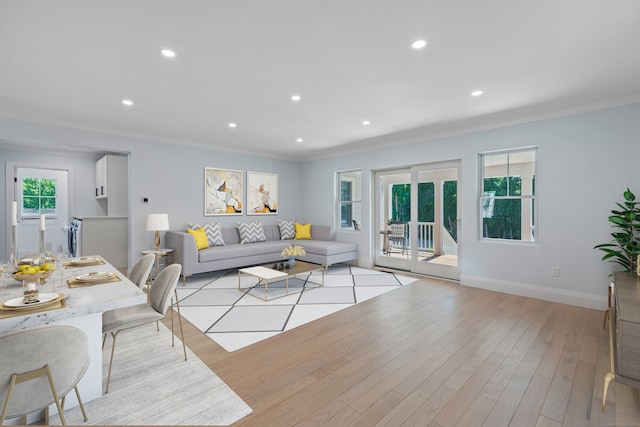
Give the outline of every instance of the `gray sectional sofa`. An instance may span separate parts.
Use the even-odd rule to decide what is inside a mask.
[[[198,250],[193,236],[185,231],[169,230],[165,236],[165,247],[174,249],[173,262],[181,264],[183,278],[196,274],[226,269],[250,266],[284,260],[281,253],[284,248],[291,244],[303,246],[306,252],[306,256],[298,259],[327,266],[336,263],[352,261],[357,259],[358,248],[356,244],[347,242],[339,242],[335,240],[335,232],[330,226],[316,225],[311,224],[311,234],[312,240],[281,240],[278,225],[263,225],[266,241],[261,242],[240,244],[240,237],[237,227],[222,227],[222,234],[224,241],[224,246],[215,246],[204,249]]]

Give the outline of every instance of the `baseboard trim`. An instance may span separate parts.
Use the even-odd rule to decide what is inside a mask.
[[[607,300],[606,296],[602,296],[558,289],[553,289],[541,286],[530,284],[503,280],[479,276],[461,274],[460,281],[460,285],[516,295],[539,299],[547,301],[570,305],[598,310],[604,310],[607,306]]]

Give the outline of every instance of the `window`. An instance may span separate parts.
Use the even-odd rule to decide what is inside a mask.
[[[345,172],[338,172],[337,177],[338,187],[337,192],[339,196],[338,203],[338,216],[339,220],[338,229],[346,229],[359,230],[361,218],[361,171],[349,171]]]
[[[531,148],[521,149],[481,154],[482,188],[480,190],[480,218],[482,238],[489,239],[500,239],[532,242],[536,240],[535,226],[536,222],[535,193],[536,149]]]
[[[40,214],[44,214],[49,217],[57,215],[56,202],[56,187],[57,183],[56,179],[26,177],[22,179],[22,209],[21,216],[26,218],[39,216]]]

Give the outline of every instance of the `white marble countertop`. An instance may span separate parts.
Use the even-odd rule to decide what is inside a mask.
[[[89,314],[100,313],[109,310],[147,302],[147,295],[143,292],[123,274],[105,260],[106,264],[71,268],[64,268],[62,281],[58,271],[47,279],[45,284],[38,286],[39,291],[45,293],[57,292],[66,294],[66,307],[4,318],[0,319],[0,333],[2,333],[33,326],[40,325]],[[99,271],[114,272],[120,277],[121,281],[74,288],[68,288],[67,280],[80,275]],[[11,277],[7,281],[7,290],[0,289],[0,301],[4,302],[23,295],[24,287]]]

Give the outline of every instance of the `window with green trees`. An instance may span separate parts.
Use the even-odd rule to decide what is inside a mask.
[[[480,199],[481,229],[483,238],[528,241],[536,241],[535,226],[536,222],[535,203],[535,167],[536,149],[523,149],[481,154],[482,171]]]
[[[43,214],[49,216],[53,216],[57,213],[56,206],[56,180],[43,178],[22,178],[22,217],[36,216]]]

